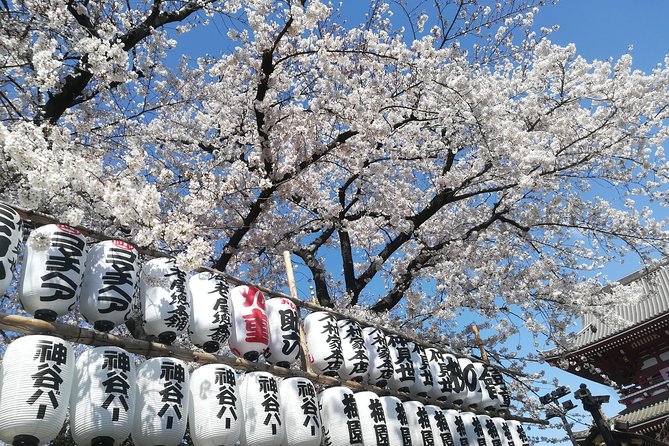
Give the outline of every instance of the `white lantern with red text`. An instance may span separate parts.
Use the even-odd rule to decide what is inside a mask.
[[[369,384],[384,388],[392,377],[393,371],[393,366],[385,335],[381,329],[374,327],[364,327],[362,331],[369,360],[369,365],[367,379]]]
[[[295,304],[289,300],[284,298],[274,298],[266,301],[266,307],[269,331],[269,347],[266,359],[271,363],[280,367],[289,368],[291,363],[295,362],[299,358],[300,348],[299,319]]]
[[[391,389],[402,392],[409,392],[409,388],[414,384],[415,378],[415,370],[413,364],[411,353],[411,347],[409,341],[402,337],[397,335],[391,335],[386,337],[393,365],[393,374],[388,384]]]
[[[415,401],[406,401],[403,403],[409,425],[411,436],[413,446],[434,446],[434,438],[432,428],[427,411],[422,403]]]
[[[240,386],[240,395],[242,407],[244,413],[240,439],[240,446],[280,446],[284,439],[285,429],[281,404],[279,397],[277,378],[266,372],[249,372],[243,376]]]
[[[53,440],[58,434],[63,426],[67,413],[70,395],[73,383],[75,365],[73,349],[69,343],[57,337],[42,335],[34,335],[19,338],[10,343],[5,352],[2,363],[0,397],[0,440],[17,445],[33,446]]]
[[[322,434],[320,413],[314,385],[307,378],[295,377],[282,380],[279,384],[279,397],[283,411],[284,424],[286,425],[284,446],[320,446]]]
[[[187,290],[190,297],[191,308],[190,317],[190,340],[196,345],[211,353],[217,352],[230,336],[229,286],[227,281],[222,275],[209,272],[202,272],[187,278]]]
[[[264,296],[262,292],[255,287],[243,285],[233,288],[230,293],[231,323],[231,333],[229,344],[231,351],[236,355],[248,360],[255,361],[266,352],[269,344],[269,330]]]
[[[358,409],[353,392],[346,387],[338,386],[325,389],[320,393],[319,404],[323,426],[323,444],[331,446],[363,446],[363,439]]]
[[[359,324],[352,320],[342,319],[337,321],[338,329],[340,336],[342,348],[342,353],[344,360],[342,366],[339,371],[339,375],[342,379],[360,382],[366,377],[369,366],[369,360],[365,346],[362,330]]]
[[[314,312],[305,317],[304,322],[305,335],[309,352],[309,360],[315,372],[329,376],[337,376],[339,370],[342,366],[344,361],[338,327],[336,318],[332,315],[326,312]]]
[[[411,355],[414,371],[414,381],[410,386],[409,390],[411,394],[422,397],[426,397],[433,387],[433,381],[428,359],[426,352],[424,347],[414,342],[410,342]]]
[[[366,446],[388,446],[389,439],[388,434],[388,427],[386,421],[386,417],[379,396],[370,391],[357,392],[354,396],[358,409],[363,438],[363,444]]]
[[[12,208],[6,205],[0,203],[0,295],[3,295],[11,283],[16,266],[17,258],[20,251],[20,244],[22,240],[22,230],[23,228],[22,221],[18,213]]]
[[[139,270],[138,251],[131,245],[125,242],[117,240],[107,240],[95,244],[90,247],[86,260],[86,266],[82,281],[79,309],[83,317],[98,330],[109,331],[118,325],[127,322],[131,309],[131,305],[137,291]]]
[[[190,397],[188,416],[191,440],[195,446],[235,445],[239,439],[243,420],[241,401],[239,396],[237,372],[230,367],[222,364],[210,364],[204,365],[193,371],[190,377],[189,393]]]
[[[136,404],[136,374],[134,361],[126,351],[119,347],[94,347],[83,352],[76,361],[75,379],[70,401],[70,428],[75,444],[82,446],[111,446],[120,444],[131,434]]]
[[[169,344],[175,340],[178,335],[186,332],[189,320],[189,304],[186,290],[185,273],[177,267],[175,259],[169,258],[156,258],[146,262],[143,266],[140,278],[140,301],[145,333],[158,337],[159,342]]]
[[[412,446],[410,429],[404,406],[399,398],[392,396],[382,396],[380,400],[385,414],[388,434],[388,446]]]
[[[73,228],[61,225],[49,224],[36,229],[31,233],[27,240],[18,292],[20,301],[25,310],[38,319],[54,321],[57,316],[65,314],[73,308],[79,295],[86,256],[86,242],[81,233]]]
[[[434,446],[453,446],[453,437],[445,416],[440,407],[432,405],[426,405],[425,408],[428,414],[433,433],[434,441]]]
[[[151,445],[176,446],[180,444],[186,430],[189,407],[189,376],[186,362],[177,359],[165,357],[157,357],[149,359],[137,367],[137,403],[132,431],[133,442],[137,445]]]

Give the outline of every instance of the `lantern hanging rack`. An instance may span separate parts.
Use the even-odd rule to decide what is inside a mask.
[[[338,319],[347,319],[355,321],[363,327],[374,326],[370,323],[330,308],[324,307],[314,303],[300,300],[295,291],[294,296],[249,282],[215,269],[207,267],[199,267],[198,272],[206,271],[224,276],[231,283],[238,286],[243,285],[255,287],[267,295],[288,299],[299,307],[313,312],[322,311],[330,313]],[[402,337],[425,347],[436,347],[448,353],[474,361],[479,361],[480,359],[451,349],[437,341],[429,339],[421,339],[405,332],[386,327],[380,327],[385,333]],[[111,237],[102,233],[80,226],[73,227],[84,235],[100,241],[107,240],[120,240],[133,246],[142,254],[149,257],[163,257],[172,255],[167,252],[138,246],[130,240],[119,237]],[[0,202],[12,208],[18,212],[22,219],[40,224],[64,224],[55,218],[45,214],[29,210],[4,202]],[[515,378],[528,376],[524,373],[506,368],[495,364],[496,369],[505,374]],[[285,263],[290,266],[290,256],[284,254]]]
[[[85,328],[57,322],[52,322],[0,312],[0,329],[26,334],[44,334],[55,335],[69,341],[81,344],[96,346],[106,346],[111,345],[121,347],[129,352],[147,357],[170,357],[201,364],[220,363],[245,371],[265,371],[281,377],[304,377],[315,383],[327,386],[336,386],[343,385],[355,391],[369,390],[380,396],[390,395],[395,396],[403,400],[412,400],[427,404],[437,405],[446,409],[461,409],[455,405],[368,385],[352,381],[343,381],[337,378],[300,370],[276,367],[266,363],[257,363],[238,358],[219,355],[127,337],[114,335]],[[520,416],[504,415],[505,419],[537,424],[547,425],[549,421]],[[499,416],[483,410],[479,410],[474,412],[482,415]]]

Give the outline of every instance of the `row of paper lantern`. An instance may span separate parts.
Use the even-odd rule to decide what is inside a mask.
[[[37,317],[51,319],[70,310],[79,297],[79,312],[97,329],[108,330],[128,319],[133,298],[138,290],[145,332],[167,343],[189,329],[192,342],[210,352],[217,351],[227,340],[233,354],[252,360],[264,355],[270,363],[287,367],[299,357],[299,318],[296,306],[291,301],[281,298],[265,300],[262,292],[254,287],[240,286],[231,289],[223,276],[207,272],[186,277],[172,258],[157,258],[144,263],[140,275],[137,249],[121,241],[102,241],[86,249],[86,241],[78,231],[62,225],[46,225],[32,231],[27,241],[18,294],[24,308]],[[372,327],[362,328],[353,320],[337,320],[328,312],[313,312],[305,318],[304,325],[312,366],[316,372],[371,384],[469,407],[502,410],[508,406],[508,395],[501,373],[488,365],[447,354],[433,348],[424,348],[399,336],[386,336],[382,330]],[[0,204],[0,236],[10,234],[9,247],[0,257],[4,271],[10,271],[16,262],[22,222],[13,209]]]
[[[380,397],[369,391],[354,393],[346,387],[331,387],[318,394],[312,382],[301,377],[280,379],[266,372],[248,372],[240,379],[235,369],[219,364],[204,365],[189,373],[187,364],[175,358],[152,358],[136,367],[130,354],[118,347],[96,347],[83,352],[75,362],[73,349],[68,342],[54,336],[36,335],[18,338],[8,346],[2,365],[0,388],[0,440],[33,446],[53,439],[61,429],[69,408],[71,433],[78,446],[121,444],[130,434],[135,445],[179,445],[189,422],[191,439],[196,446],[235,445],[238,440],[241,446],[342,446],[347,445],[374,446],[529,445],[520,423],[500,418],[442,409],[414,401],[402,402],[394,396]]]

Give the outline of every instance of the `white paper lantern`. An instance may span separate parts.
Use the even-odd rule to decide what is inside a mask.
[[[369,384],[384,388],[392,377],[393,366],[385,335],[381,329],[374,327],[364,327],[362,331],[369,360],[369,365],[367,377]]]
[[[467,432],[462,418],[460,412],[452,409],[443,409],[442,412],[449,427],[450,432],[452,436],[454,444],[457,446],[469,446],[469,441],[467,437]]]
[[[384,396],[380,398],[386,419],[388,434],[388,446],[412,446],[410,429],[406,413],[404,406],[399,398],[392,396]]]
[[[50,224],[36,229],[28,236],[19,286],[19,298],[24,309],[36,318],[53,321],[58,315],[63,315],[72,309],[79,295],[86,256],[86,243],[80,232],[67,226]]]
[[[177,267],[175,259],[169,258],[156,258],[146,262],[143,266],[140,278],[140,297],[141,309],[146,333],[157,337],[159,342],[169,344],[175,340],[178,334],[184,333],[188,330],[189,314],[189,304],[186,289],[186,274]]]
[[[514,446],[514,439],[510,428],[505,419],[498,417],[493,417],[492,419],[495,426],[498,432],[499,437],[501,441],[502,446]]]
[[[279,384],[279,397],[281,404],[286,428],[284,446],[320,446],[322,435],[321,426],[322,426],[316,393],[314,386],[308,379],[299,377],[283,379]]]
[[[394,390],[408,393],[410,388],[414,383],[416,375],[412,360],[410,343],[405,338],[395,335],[391,335],[386,337],[393,365],[393,375],[387,385]]]
[[[242,407],[244,413],[240,439],[240,446],[280,446],[284,438],[285,432],[285,424],[283,418],[281,403],[279,398],[277,378],[266,372],[250,372],[245,374],[241,381],[240,392]]]
[[[362,382],[367,374],[369,366],[369,360],[366,349],[361,327],[358,323],[352,320],[343,319],[337,321],[338,329],[341,338],[342,352],[344,359],[343,364],[339,371],[339,376],[345,380],[352,380],[358,382]]]
[[[515,420],[507,420],[506,422],[512,435],[513,441],[514,446],[530,446],[529,440],[521,423]]]
[[[462,379],[467,389],[467,394],[463,399],[463,409],[470,408],[475,409],[481,401],[481,395],[477,372],[472,361],[466,358],[458,358],[458,362],[460,366],[460,370],[462,371]]]
[[[388,446],[389,441],[388,432],[388,428],[385,415],[382,404],[378,395],[370,391],[362,391],[354,395],[360,419],[363,438],[363,444],[366,446]]]
[[[289,300],[284,298],[274,298],[266,301],[269,332],[269,347],[267,355],[267,360],[271,363],[281,367],[289,368],[291,364],[299,358],[300,350],[299,318],[295,304]]]
[[[413,446],[434,446],[434,436],[428,413],[425,407],[422,403],[415,401],[406,401],[403,403],[409,425],[411,436]]]
[[[410,386],[410,394],[422,397],[426,397],[433,387],[433,379],[428,360],[424,347],[411,341],[409,345],[411,352],[412,361],[414,369],[414,381]]]
[[[314,312],[305,317],[304,322],[304,327],[309,353],[309,359],[315,372],[329,376],[337,376],[339,370],[342,366],[344,361],[340,337],[336,318],[327,312]]]
[[[230,367],[222,364],[208,364],[200,367],[193,372],[190,377],[189,394],[189,412],[188,416],[190,431],[190,436],[195,446],[217,446],[222,445],[231,446],[235,445],[239,438],[243,421],[243,412],[237,383],[238,379],[236,371]]]
[[[425,408],[428,414],[433,432],[435,446],[454,446],[453,437],[451,433],[449,425],[443,412],[440,407],[432,405],[426,405]]]
[[[478,415],[478,419],[481,425],[485,437],[486,445],[493,446],[503,446],[504,440],[505,440],[498,430],[493,420],[490,416],[486,415]]]
[[[75,364],[72,345],[57,337],[42,335],[33,335],[16,339],[7,347],[2,363],[2,386],[0,390],[0,439],[8,443],[13,442],[33,446],[50,441],[56,437],[61,429],[66,418],[71,390],[73,383]]]
[[[231,325],[231,333],[229,344],[231,351],[236,355],[248,360],[254,361],[266,353],[269,343],[269,330],[264,297],[263,293],[255,287],[243,285],[233,288],[230,293]]]
[[[70,401],[70,424],[72,436],[76,444],[82,446],[111,446],[122,443],[131,433],[136,403],[136,375],[135,364],[128,352],[118,347],[96,347],[85,351],[77,358],[74,385]]]
[[[330,446],[350,446],[363,445],[363,439],[358,409],[353,392],[349,389],[341,386],[327,388],[320,393],[319,404],[323,428],[323,444]]]
[[[107,240],[95,244],[90,247],[86,260],[86,266],[82,281],[79,308],[82,315],[89,323],[93,323],[95,329],[103,331],[109,331],[118,325],[127,322],[131,309],[131,304],[137,291],[139,270],[138,251],[132,246],[125,242],[117,240]]]
[[[149,359],[137,367],[137,403],[132,431],[132,437],[134,445],[143,446],[159,445],[166,446],[178,446],[185,434],[189,409],[189,376],[186,362],[177,359],[165,357],[157,357]]]
[[[222,275],[209,272],[202,272],[189,277],[187,284],[187,288],[190,298],[191,307],[190,320],[190,338],[192,343],[211,353],[217,352],[230,336],[229,286],[227,281]]]
[[[500,409],[504,403],[504,395],[501,393],[496,381],[496,377],[492,373],[494,368],[488,364],[477,362],[472,362],[476,371],[478,380],[477,390],[480,394],[478,401],[477,407],[487,410],[496,410]]]
[[[451,393],[450,382],[444,356],[442,352],[434,348],[426,348],[425,352],[428,360],[430,373],[432,377],[433,384],[428,391],[428,396],[439,401],[447,401],[447,395]]]
[[[18,255],[20,251],[20,244],[22,240],[22,230],[23,228],[22,221],[18,213],[12,208],[0,203],[0,295],[3,295],[11,283],[15,269]]]
[[[496,397],[493,405],[493,409],[501,413],[505,412],[508,410],[510,403],[510,394],[508,390],[505,382],[504,377],[500,371],[494,367],[490,366],[488,372],[492,378],[495,388]]]
[[[451,354],[444,354],[444,360],[445,362],[449,380],[448,391],[445,396],[447,401],[459,405],[463,403],[469,392],[467,384],[463,376],[463,373],[460,364],[455,356]]]
[[[461,412],[460,417],[465,428],[467,438],[470,445],[486,446],[486,441],[482,426],[476,414],[469,412]]]

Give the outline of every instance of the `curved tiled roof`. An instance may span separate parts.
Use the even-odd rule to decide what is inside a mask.
[[[654,268],[640,270],[618,281],[623,285],[638,282],[643,286],[644,296],[635,304],[614,306],[610,310],[624,323],[614,325],[602,321],[594,315],[584,315],[582,322],[583,330],[575,336],[572,349],[576,350],[626,330],[665,313],[669,313],[669,260],[664,260]]]
[[[669,417],[669,399],[664,400],[630,412],[621,414],[616,417],[616,420],[627,422],[632,426],[661,417]]]

